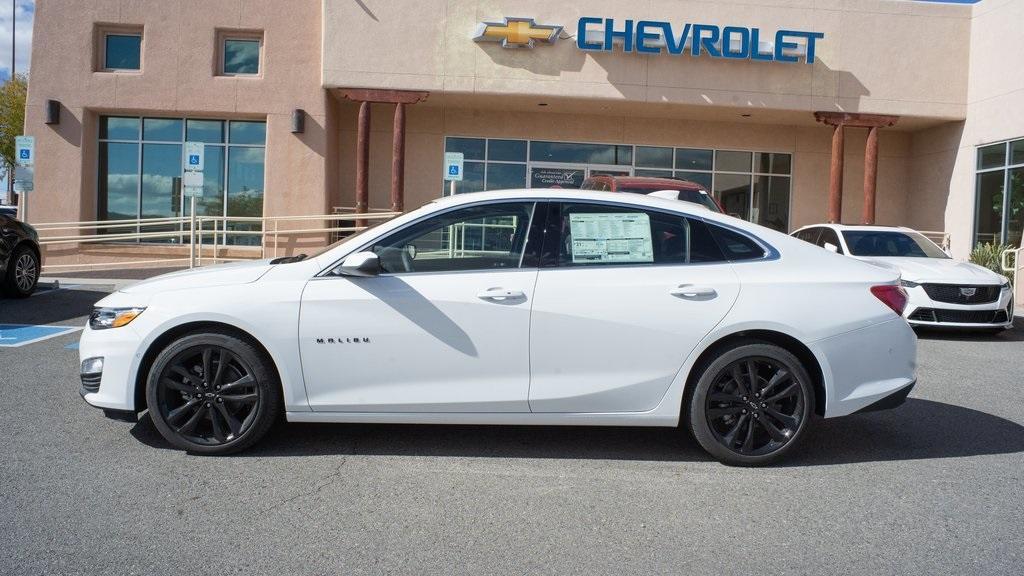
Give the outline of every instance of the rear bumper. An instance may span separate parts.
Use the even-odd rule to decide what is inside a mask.
[[[863,413],[890,409],[895,408],[903,404],[910,393],[916,384],[916,379],[908,385],[878,400],[873,403],[858,410],[854,413]]]

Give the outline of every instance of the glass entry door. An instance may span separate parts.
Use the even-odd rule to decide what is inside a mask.
[[[587,177],[600,176],[631,176],[631,170],[627,168],[616,167],[612,168],[599,167],[589,166]]]
[[[531,165],[530,170],[530,188],[550,188],[579,189],[585,180],[587,168],[583,165],[572,165],[561,164],[557,165]]]

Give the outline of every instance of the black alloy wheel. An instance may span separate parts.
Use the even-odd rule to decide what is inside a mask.
[[[693,393],[690,408],[691,431],[700,444],[715,457],[727,464],[744,465],[766,464],[778,458],[793,445],[802,434],[812,416],[814,403],[813,388],[807,372],[796,357],[783,348],[768,343],[754,343],[733,348],[709,364],[701,376]]]
[[[221,454],[242,450],[261,438],[275,421],[280,408],[280,389],[275,372],[263,353],[248,342],[229,334],[213,333],[189,334],[172,343],[155,359],[147,385],[147,401],[154,424],[166,439],[180,448],[198,453]]]

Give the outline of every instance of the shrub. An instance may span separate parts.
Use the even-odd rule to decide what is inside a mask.
[[[1005,250],[1014,248],[1006,244],[996,243],[984,243],[975,247],[970,256],[970,261],[974,263],[987,268],[1001,275],[1007,275],[1002,269],[1002,254]],[[1011,256],[1009,264],[1013,265],[1013,259]]]

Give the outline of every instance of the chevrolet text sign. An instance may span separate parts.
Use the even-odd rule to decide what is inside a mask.
[[[713,58],[744,59],[759,61],[797,62],[802,58],[809,64],[815,61],[815,42],[824,37],[824,33],[789,30],[778,30],[773,37],[768,33],[764,38],[760,29],[735,26],[721,27],[714,25],[688,23],[680,25],[659,21],[641,21],[625,20],[618,24],[612,18],[583,17],[578,20],[576,43],[579,49],[587,51],[612,51],[616,45],[624,52],[658,54],[664,51],[674,55],[689,54],[693,56],[706,55]]]

